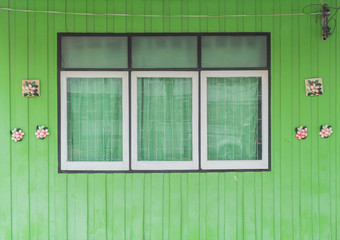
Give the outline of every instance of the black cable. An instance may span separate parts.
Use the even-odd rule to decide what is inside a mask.
[[[306,6],[302,9],[302,12],[305,14],[309,14],[319,12],[321,12],[322,8],[323,5],[321,4],[310,4]],[[311,12],[305,12],[305,9],[309,7],[311,7],[312,6],[320,6],[320,10],[319,11]]]
[[[330,33],[328,37],[332,36],[336,28],[336,19],[335,18],[331,19],[329,22],[328,20],[328,24],[332,21],[334,21],[333,31]]]
[[[334,16],[336,16],[338,11],[340,8],[340,7],[336,8],[332,7],[328,7],[331,9],[336,9],[335,13],[331,16],[330,17],[331,20]]]
[[[323,37],[328,38],[333,35],[334,31],[335,32],[337,20],[336,21],[337,14],[340,8],[340,7],[335,7],[329,6],[326,4],[309,4],[302,9],[302,12],[305,14],[309,14],[318,12],[322,14],[320,16],[316,16],[316,24],[320,18],[320,22],[323,33]],[[317,11],[312,11],[306,12],[306,9],[311,8],[314,6],[317,6],[321,8]],[[327,12],[325,15],[325,11],[330,10],[335,10],[335,11],[331,16],[327,16]],[[333,21],[334,22],[334,26],[330,27],[330,23]],[[330,32],[331,28],[333,30]],[[324,33],[326,34],[324,37]]]
[[[340,8],[340,7],[328,7],[331,9],[335,9],[334,15],[333,13],[331,17],[330,15],[328,22],[327,20],[327,27],[328,27],[330,22],[333,21],[334,23],[333,30],[331,33],[330,32],[328,37],[332,36],[336,28],[337,19],[336,21],[337,14]],[[331,28],[330,26],[329,28]]]

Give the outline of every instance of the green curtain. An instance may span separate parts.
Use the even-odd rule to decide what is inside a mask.
[[[207,78],[207,113],[208,155],[208,160],[256,160],[262,158],[261,146],[262,142],[261,129],[261,78],[257,77],[232,77],[227,78]]]
[[[137,90],[138,104],[138,161],[192,161],[192,82],[191,78],[138,78]]]
[[[68,161],[122,161],[122,79],[118,78],[68,78],[67,81],[68,139]]]

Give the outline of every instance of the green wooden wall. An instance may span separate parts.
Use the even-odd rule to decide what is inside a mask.
[[[337,146],[340,142],[340,83],[340,64],[339,27],[327,42],[321,42],[320,24],[315,22],[315,16],[308,15],[304,16],[217,18],[80,16],[57,14],[33,13],[0,11],[0,220],[0,239],[70,239],[137,239],[175,239],[213,239],[340,239],[340,154]],[[272,84],[271,88],[272,146],[272,172],[218,173],[90,174],[57,174],[57,32],[244,32],[272,32]],[[168,15],[191,14],[271,14],[300,12],[304,6],[321,1],[293,0],[33,0],[0,0],[0,7],[4,8],[95,13],[162,14]],[[323,77],[325,95],[318,97],[306,97],[304,91],[304,78]],[[28,99],[21,96],[21,83],[22,79],[41,79],[41,97]],[[9,130],[15,127],[21,127],[26,133],[23,142],[15,143],[10,140]],[[46,140],[36,140],[34,130],[39,123],[49,127],[51,134]],[[317,135],[320,124],[331,124],[335,133],[328,139],[322,139]],[[309,128],[309,137],[303,141],[295,139],[294,128],[302,124]],[[335,0],[325,1],[332,6],[338,5]]]

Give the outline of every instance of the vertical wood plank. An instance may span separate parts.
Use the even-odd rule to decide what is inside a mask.
[[[335,167],[335,183],[336,199],[335,212],[336,216],[335,223],[336,223],[335,228],[335,239],[340,238],[340,206],[340,196],[339,198],[340,190],[340,175],[339,173],[340,169],[340,165],[338,160],[340,156],[340,151],[338,146],[335,151],[336,152]],[[339,46],[340,33],[338,30],[335,35],[334,35],[336,43],[336,62],[335,60],[336,73],[335,77],[336,81],[340,76],[340,62],[338,61],[340,52],[340,44]],[[340,111],[336,111],[335,121],[338,126],[340,122]],[[339,104],[340,99],[338,93],[336,96],[336,109],[338,109],[340,105]],[[337,94],[340,90],[340,85],[337,80],[335,84],[335,87]],[[335,141],[337,147],[339,143],[340,143],[340,134],[336,134],[336,138]],[[339,4],[339,1],[336,2]]]
[[[320,214],[319,183],[320,179],[319,178],[319,135],[315,134],[311,134],[311,149],[313,149],[313,152],[311,156],[311,160],[312,190],[311,199],[312,197],[312,204],[310,210],[312,214],[312,229],[311,227],[312,234],[312,238],[316,239],[320,237]],[[319,70],[318,66],[320,62],[319,58],[319,54],[318,50],[320,41],[320,29],[315,27],[315,19],[311,18],[310,19],[311,34],[310,41],[310,67],[311,65],[310,77],[319,76]],[[320,120],[318,99],[312,96],[309,100],[311,103],[311,129],[318,129],[320,126]]]
[[[144,228],[144,221],[143,223],[145,211],[144,210],[144,193],[145,175],[143,174],[135,174],[130,176],[132,176],[132,185],[131,216],[131,225],[130,229],[127,230],[130,231],[130,238],[133,239],[141,239],[143,238]]]
[[[330,164],[330,145],[332,141],[332,138],[325,139],[321,139],[319,134],[318,137],[318,145],[319,151],[318,162],[319,182],[318,180],[319,196],[319,229],[320,227],[319,238],[322,239],[326,239],[331,237],[331,224],[330,213],[331,199],[330,192],[331,194],[330,183],[331,179]],[[334,126],[330,117],[330,108],[331,104],[330,100],[331,86],[333,81],[330,77],[330,67],[331,69],[330,55],[333,51],[330,47],[333,41],[327,41],[323,42],[319,41],[318,49],[318,53],[320,57],[318,64],[318,76],[322,76],[323,79],[326,79],[323,82],[324,89],[327,89],[328,91],[318,99],[318,115],[319,115],[316,129],[318,133],[320,129],[320,125],[329,125]]]
[[[164,15],[165,15],[167,16],[163,18],[163,31],[166,32],[170,32],[170,19],[172,18],[168,17],[170,14],[171,9],[170,6],[171,0],[162,0],[164,1],[163,6],[163,11]]]
[[[182,18],[180,17],[170,17],[169,22],[169,32],[182,32]],[[182,11],[181,1],[169,1],[170,9],[169,13],[171,14],[169,15],[181,15]]]
[[[166,173],[163,177],[163,201],[162,218],[163,240],[169,240],[170,238],[170,194],[170,174]]]
[[[162,32],[164,27],[164,18],[162,17],[153,17],[149,20],[151,24],[151,31],[154,32]],[[149,4],[149,12],[153,15],[162,15],[163,13],[163,1],[150,1]]]
[[[145,26],[144,22],[145,17],[141,17],[137,16],[139,17],[132,17],[132,32],[144,32],[144,26]],[[137,0],[133,0],[132,9],[132,13],[135,15],[141,15],[145,14],[145,11],[146,5],[144,1]]]
[[[54,217],[54,221],[52,221],[52,229],[51,233],[54,238],[67,239],[68,230],[67,196],[67,185],[68,175],[64,174],[57,174],[58,168],[57,162],[58,156],[57,157],[58,151],[56,147],[58,143],[58,138],[57,134],[53,134],[53,125],[56,133],[58,129],[56,114],[57,112],[57,91],[56,93],[57,85],[57,69],[56,54],[55,50],[57,46],[56,37],[57,32],[66,32],[66,19],[65,15],[53,15],[55,32],[50,31],[50,35],[49,60],[50,69],[49,78],[49,111],[50,129],[51,133],[49,141],[50,159],[50,174],[54,177],[50,179],[50,186],[53,191],[52,192],[51,200],[54,204],[50,211]],[[57,1],[54,2],[54,10],[57,11],[65,12],[66,8],[65,0]]]
[[[199,174],[195,173],[189,173],[188,176],[188,202],[190,203],[188,206],[188,239],[193,240],[199,239],[200,232],[199,231],[199,223],[200,219],[199,206],[200,202],[199,201],[199,194],[200,190],[199,181]]]
[[[88,229],[88,200],[87,198],[88,194],[87,190],[88,184],[87,174],[75,174],[72,176],[68,176],[68,221],[69,239],[83,239],[87,237]],[[74,29],[75,32],[86,32],[86,16],[74,16],[74,19],[66,19],[69,21],[67,25],[74,20],[74,24],[70,24]],[[86,12],[86,2],[79,2],[75,1],[69,5],[72,10],[73,8],[75,12]]]
[[[188,214],[188,207],[191,203],[188,200],[188,174],[184,173],[185,174],[181,174],[181,239],[188,239]]]
[[[152,174],[145,174],[144,178],[145,178],[144,182],[143,191],[144,197],[143,216],[143,235],[144,239],[151,239],[151,230],[153,227],[151,223],[151,215],[152,203],[151,205],[152,199],[152,193],[153,195],[152,186]]]
[[[188,15],[199,15],[199,11],[200,7],[197,0],[188,0],[188,10],[187,8]],[[200,30],[200,22],[199,18],[195,18],[191,17],[192,18],[188,18],[188,31],[191,32],[199,32]]]
[[[48,107],[47,96],[47,66],[46,62],[47,54],[47,46],[46,42],[47,28],[47,18],[46,14],[37,15],[29,12],[27,29],[28,33],[28,40],[27,44],[28,50],[28,79],[36,79],[40,80],[40,90],[41,96],[28,99],[28,116],[29,122],[28,127],[30,132],[28,136],[29,141],[28,145],[29,149],[29,172],[30,212],[30,236],[32,239],[36,238],[48,238],[48,202],[44,200],[48,199],[48,180],[46,159],[48,152],[46,149],[48,142],[37,139],[34,134],[37,125],[43,125],[48,126],[48,116],[47,111]],[[28,3],[28,8],[46,10],[47,8],[46,2],[36,1],[33,0]]]
[[[114,183],[111,187],[113,196],[113,202],[108,202],[108,205],[112,205],[112,215],[113,221],[111,225],[112,231],[112,235],[113,237],[108,239],[113,239],[117,238],[122,239],[128,239],[125,234],[126,224],[125,216],[126,208],[128,207],[127,203],[129,202],[126,197],[125,195],[126,187],[126,176],[121,174],[114,176]]]
[[[311,182],[312,182],[311,162],[312,156],[312,142],[313,132],[312,119],[313,117],[312,112],[311,99],[300,93],[300,101],[301,109],[299,115],[300,121],[297,126],[304,125],[309,129],[309,135],[303,142],[299,142],[300,153],[299,158],[301,159],[300,166],[301,197],[300,202],[301,206],[300,213],[301,217],[300,228],[300,235],[302,239],[312,239],[312,213],[310,210],[312,206],[311,192],[312,188]],[[310,49],[311,29],[313,17],[308,17],[306,18],[300,17],[300,28],[299,26],[300,38],[299,44],[300,46],[299,55],[301,56],[299,64],[300,68],[300,72],[299,79],[301,80],[300,87],[305,94],[305,90],[304,79],[311,78],[311,69],[310,60],[311,54]]]
[[[238,179],[236,174],[234,173],[227,173],[225,174],[224,175],[224,180],[225,192],[224,196],[225,202],[224,210],[223,214],[224,214],[225,227],[224,232],[225,230],[225,239],[237,239],[237,228],[238,224],[237,219],[237,185]]]
[[[289,91],[293,88],[292,77],[292,65],[290,64],[292,51],[292,36],[291,32],[292,18],[281,17],[281,66],[280,64],[281,72],[280,77],[281,99],[281,140],[282,138],[281,147],[281,174],[280,197],[282,201],[280,211],[281,221],[280,234],[282,239],[290,239],[293,237],[292,232],[293,227],[292,222],[292,181],[291,177],[292,163],[292,154],[290,140],[294,138],[294,132],[290,131],[292,124],[292,115],[291,110],[292,102],[291,98],[286,98],[285,92]],[[281,12],[291,10],[291,1],[281,1]]]
[[[0,37],[0,47],[1,51],[0,58],[0,76],[2,87],[0,90],[0,102],[4,104],[0,104],[0,128],[3,132],[0,136],[0,143],[2,150],[2,166],[0,169],[0,220],[0,231],[2,233],[4,239],[12,239],[12,201],[11,194],[12,190],[11,169],[12,165],[11,158],[11,148],[9,131],[11,128],[11,91],[10,86],[11,88],[10,79],[11,81],[10,70],[11,57],[10,52],[10,43],[12,39],[10,33],[10,21],[8,12],[2,12],[0,15],[0,30],[2,33]],[[1,5],[4,7],[9,7],[7,1],[1,1]]]
[[[334,211],[336,208],[336,164],[337,158],[336,151],[337,147],[336,142],[336,138],[332,138],[329,145],[329,151],[330,155],[329,168],[330,176],[329,174],[330,196],[330,205],[328,209],[329,211],[330,222],[329,225],[331,231],[330,236],[331,239],[336,239],[336,232],[337,228],[336,219],[336,211]],[[333,34],[333,39],[330,43],[330,55],[329,62],[330,60],[329,79],[331,80],[329,86],[329,97],[330,107],[329,112],[330,118],[330,123],[332,126],[336,126],[337,99],[336,100],[337,95],[336,88],[337,84],[336,71],[337,70],[336,65],[337,60],[336,49],[336,34]]]
[[[336,190],[337,182],[337,155],[337,138],[334,137],[330,143],[330,191],[331,197],[330,212],[331,224],[330,222],[331,232],[331,239],[336,239],[337,237],[338,222],[337,221],[337,188]],[[333,34],[333,39],[330,47],[331,51],[330,58],[330,73],[329,78],[333,80],[329,86],[330,94],[330,120],[332,123],[337,125],[337,109],[338,105],[337,92],[337,85],[338,87],[337,80],[337,49],[338,51],[337,42],[337,34]]]
[[[170,179],[169,200],[169,231],[168,235],[170,240],[182,239],[181,238],[181,229],[182,225],[181,218],[182,205],[181,204],[181,174],[175,173],[171,174],[170,175]]]
[[[238,18],[236,17],[226,17],[225,20],[226,32],[236,32],[237,30],[237,24]],[[225,14],[229,15],[233,15],[236,11],[237,13],[237,1],[231,1],[225,0],[225,10],[226,8]]]
[[[150,227],[150,234],[149,238],[144,238],[147,239],[162,239],[163,228],[162,225],[163,217],[162,212],[164,207],[163,204],[163,174],[152,174],[151,177],[151,196],[150,205],[151,203],[150,210],[150,223],[149,221]]]
[[[273,33],[274,25],[274,17],[261,17],[261,23],[262,31],[271,33],[271,66],[272,66],[270,75],[271,85],[271,90],[270,88],[271,96],[271,127],[271,164],[273,170],[271,172],[263,173],[262,176],[262,189],[260,190],[262,198],[261,208],[262,216],[262,223],[261,234],[263,239],[274,238],[274,224],[275,220],[274,216],[274,172],[276,169],[276,165],[278,162],[277,154],[273,150],[279,140],[276,136],[277,136],[276,129],[276,124],[275,120],[279,117],[279,110],[276,106],[277,95],[279,91],[277,86],[278,82],[274,77],[274,70],[276,73],[276,62],[274,65],[273,58],[274,60],[273,54],[274,50],[273,45],[273,38],[275,37]],[[272,0],[266,0],[262,1],[261,14],[264,14],[272,11],[274,7]],[[258,5],[259,0],[255,3]]]
[[[68,187],[69,195],[73,197],[69,199],[68,213],[70,221],[69,222],[69,228],[75,229],[72,231],[74,235],[68,239],[83,239],[87,237],[88,229],[88,198],[87,200],[88,192],[88,174],[74,174],[74,179],[70,178],[68,179],[74,183]],[[74,19],[69,19],[74,21],[74,32],[86,32],[86,16],[74,16]],[[75,12],[86,12],[86,2],[82,1],[73,1]],[[81,150],[87,150],[87,146],[85,144],[81,144]],[[69,234],[71,232],[69,229]]]
[[[78,233],[78,235],[80,235],[80,231],[78,231],[77,226],[77,215],[76,206],[77,196],[76,192],[77,186],[77,174],[67,175],[67,211],[67,238],[70,239],[76,239]],[[75,22],[76,16],[74,15],[66,15],[65,18],[65,28],[66,32],[74,32],[76,29]],[[66,11],[71,12],[75,12],[76,7],[75,6],[75,1],[71,0],[73,1],[65,1],[65,5]]]
[[[125,195],[124,199],[125,203],[125,213],[124,211],[125,217],[125,238],[127,239],[131,239],[131,233],[133,226],[133,209],[132,205],[133,199],[134,194],[133,193],[134,186],[133,185],[133,175],[131,174],[126,174],[125,177]]]
[[[272,171],[274,172],[273,189],[274,193],[274,197],[273,201],[274,207],[273,215],[274,219],[274,233],[273,235],[275,239],[280,239],[281,235],[280,233],[281,212],[280,210],[281,206],[281,196],[280,192],[281,188],[281,146],[282,142],[281,137],[281,122],[282,124],[281,115],[281,90],[280,86],[281,78],[280,74],[281,58],[282,51],[281,50],[281,17],[274,17],[273,21],[272,46],[272,66],[273,66],[271,82],[272,95],[273,97],[271,102],[273,107],[272,119],[271,123],[272,129],[272,139],[273,137],[271,148],[273,160],[272,165]],[[280,12],[274,10],[276,5],[274,5],[275,1],[273,1],[273,9],[269,12],[276,13]]]
[[[207,188],[206,192],[207,196],[206,203],[206,223],[205,221],[206,228],[206,232],[205,239],[218,239],[219,229],[218,230],[219,224],[218,225],[219,217],[219,206],[218,202],[219,184],[218,174],[216,173],[208,173],[207,176]]]
[[[225,226],[226,226],[225,222],[225,218],[224,214],[225,210],[225,200],[226,202],[225,195],[225,175],[222,173],[218,173],[218,185],[219,183],[218,190],[218,239],[225,239]]]
[[[205,239],[206,237],[206,228],[207,200],[207,173],[203,173],[199,174],[199,219],[198,225],[199,223],[199,239]]]
[[[300,33],[299,29],[300,27],[300,18],[297,16],[292,16],[291,28],[292,39],[291,37],[292,47],[291,61],[292,69],[291,75],[292,83],[292,103],[291,107],[292,117],[292,125],[295,126],[299,126],[301,121],[300,114],[301,109],[300,96],[298,95],[303,95],[304,91],[303,87],[303,79],[300,79],[300,69],[299,65],[300,61]],[[300,211],[301,207],[300,198],[301,200],[300,191],[301,193],[300,184],[300,165],[299,160],[300,154],[300,147],[294,135],[294,130],[293,133],[291,144],[292,154],[291,158],[292,162],[291,168],[292,182],[291,189],[292,187],[292,220],[291,218],[293,229],[293,239],[301,239],[300,232],[300,227],[301,218]],[[292,130],[295,128],[292,126]]]
[[[11,142],[12,170],[12,239],[23,239],[30,235],[30,219],[29,164],[29,157],[28,159],[29,150],[28,146],[30,132],[28,126],[28,99],[21,96],[21,82],[28,77],[27,74],[27,63],[28,59],[27,52],[27,13],[23,12],[10,12],[10,19],[11,22],[10,27],[11,42],[10,47],[10,68],[11,84],[10,88],[11,92],[11,129],[16,128],[21,128],[25,133],[24,139],[20,142],[17,143]],[[27,1],[11,1],[9,6],[10,8],[27,9]]]

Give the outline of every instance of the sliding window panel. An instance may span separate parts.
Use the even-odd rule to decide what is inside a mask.
[[[269,112],[268,105],[268,71],[222,71],[214,72],[206,71],[201,73],[201,153],[202,169],[244,170],[249,169],[267,170],[269,166],[268,155]]]
[[[93,68],[128,68],[128,37],[95,36],[63,36],[61,39],[61,64],[62,68]]]
[[[267,53],[268,49],[267,42],[267,36],[202,36],[202,43],[201,47],[202,57],[202,67],[205,68],[263,68],[267,67]]]
[[[155,69],[160,68],[197,68],[197,60],[198,56],[197,51],[197,36],[136,36],[132,38],[132,68],[153,68]]]
[[[60,169],[65,171],[69,170],[78,171],[96,171],[129,170],[129,117],[128,72],[87,72],[61,72],[60,82],[61,98],[60,106],[61,114],[61,154]]]
[[[132,72],[131,94],[132,138],[132,170],[179,170],[198,169],[198,72]]]

